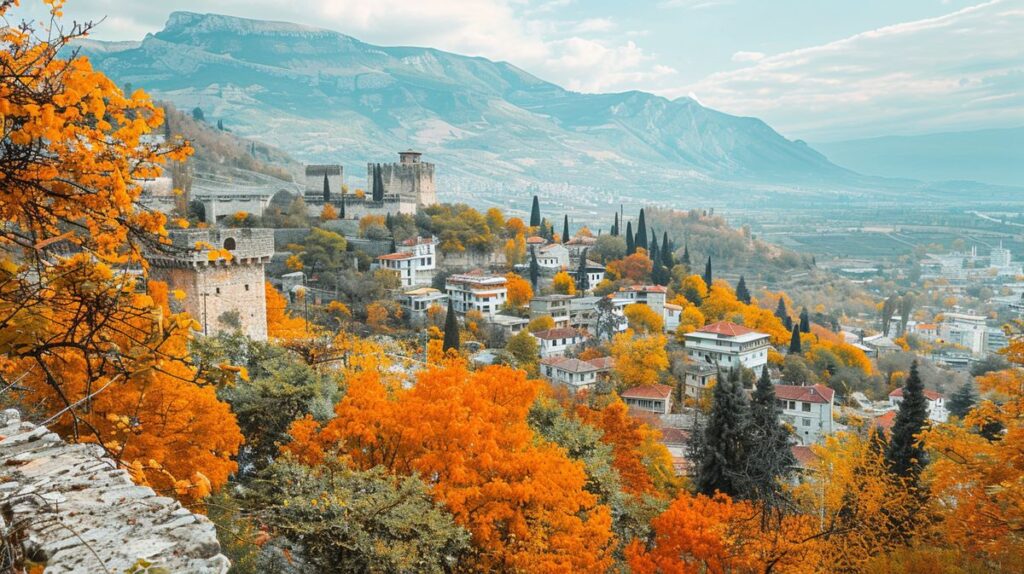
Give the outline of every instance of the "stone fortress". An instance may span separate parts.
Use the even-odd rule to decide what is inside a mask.
[[[268,339],[265,291],[265,266],[274,254],[274,237],[272,229],[223,229],[170,230],[172,244],[168,250],[148,254],[151,280],[165,282],[170,292],[180,289],[186,296],[179,301],[172,295],[170,299],[172,310],[187,312],[200,323],[202,332],[211,335],[238,330],[256,341]],[[210,258],[210,248],[225,249],[231,253],[232,258]]]
[[[367,187],[362,197],[357,197],[353,189],[342,193],[344,182],[344,168],[340,165],[307,165],[305,169],[305,185],[304,198],[311,216],[319,216],[325,205],[330,204],[343,219],[359,219],[367,215],[409,214],[414,216],[418,208],[437,204],[434,163],[423,162],[421,153],[409,150],[399,153],[399,161],[395,163],[367,164]]]

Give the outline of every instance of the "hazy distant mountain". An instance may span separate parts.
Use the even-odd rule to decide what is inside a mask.
[[[208,121],[221,120],[235,132],[277,145],[304,161],[343,161],[350,176],[363,177],[366,162],[389,160],[397,150],[414,147],[444,166],[444,173],[474,180],[480,185],[518,185],[537,181],[620,191],[639,190],[657,191],[705,186],[709,180],[813,184],[850,176],[803,142],[786,140],[761,120],[721,114],[686,98],[673,101],[646,93],[584,94],[571,92],[537,78],[512,65],[425,48],[373,46],[335,32],[286,23],[257,21],[225,16],[173,12],[164,29],[138,42],[82,42],[81,47],[97,66],[122,83],[144,88],[184,110],[200,105]]]
[[[903,137],[897,136],[814,144],[815,148],[821,151],[832,161],[865,174],[918,179],[927,181],[950,180],[971,180],[994,184],[1024,186],[1024,127],[1011,128],[942,133]]]

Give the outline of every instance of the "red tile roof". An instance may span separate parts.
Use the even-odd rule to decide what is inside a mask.
[[[791,448],[792,453],[797,462],[800,467],[806,468],[812,463],[819,459],[819,456],[815,454],[809,446],[797,445],[793,445]]]
[[[539,360],[541,364],[548,365],[566,371],[578,373],[604,370],[610,368],[610,364],[606,365],[606,362],[612,360],[609,358],[602,358],[589,361],[584,361],[576,358],[554,357],[550,357]]]
[[[623,392],[620,397],[626,398],[651,399],[668,399],[671,395],[673,388],[666,385],[654,384],[656,385],[646,385],[634,387]]]
[[[733,337],[756,332],[746,327],[727,321],[720,321],[708,325],[698,330],[698,332],[715,334]]]
[[[933,390],[925,389],[923,393],[927,399],[932,400],[937,400],[945,396],[938,392]],[[890,392],[889,397],[902,398],[904,389],[901,387]]]
[[[689,432],[682,429],[672,428],[662,428],[661,433],[662,437],[660,442],[667,444],[686,444],[689,437]]]
[[[526,244],[543,244],[547,242],[544,238],[537,236],[531,236],[526,239]]]
[[[563,327],[561,328],[555,328],[534,333],[533,334],[536,338],[548,340],[555,339],[578,337],[583,337],[585,333],[573,328]]]
[[[419,256],[413,253],[401,252],[397,252],[395,253],[387,254],[378,256],[377,259],[388,260],[402,260],[416,258]]]
[[[780,399],[825,404],[831,402],[834,396],[834,391],[826,386],[819,384],[811,386],[783,385],[775,385],[775,389],[776,397]]]
[[[645,292],[663,293],[667,293],[667,288],[663,286],[655,285],[633,285],[625,289],[630,291]]]
[[[874,418],[872,422],[873,426],[879,427],[884,430],[890,430],[893,426],[897,411],[893,410]]]
[[[614,367],[614,359],[611,357],[600,357],[589,360],[588,362],[597,367],[603,369],[609,369]]]

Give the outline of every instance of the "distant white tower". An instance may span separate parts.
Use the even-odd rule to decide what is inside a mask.
[[[990,266],[996,268],[1006,268],[1011,266],[1012,260],[1012,253],[1007,249],[1003,248],[1001,240],[998,248],[993,248],[990,254]]]

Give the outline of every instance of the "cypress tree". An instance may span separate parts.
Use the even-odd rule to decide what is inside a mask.
[[[345,211],[345,195],[343,191],[341,195],[340,208],[340,216],[339,214],[340,219],[345,219],[346,216]]]
[[[890,440],[886,452],[886,458],[890,471],[896,475],[910,479],[915,487],[922,468],[927,464],[926,452],[916,437],[927,425],[928,410],[923,384],[920,378],[916,359],[911,366],[910,372],[903,390],[903,397],[893,423]]]
[[[587,270],[587,249],[584,249],[580,257],[580,261],[576,279],[577,288],[581,293],[585,293],[590,288]]]
[[[705,283],[709,290],[711,288],[713,280],[711,256],[708,256],[703,277]]]
[[[648,245],[647,228],[645,222],[645,216],[644,209],[641,209],[640,212],[634,242],[636,248],[642,248],[646,250],[648,249]]]
[[[681,262],[689,270],[691,264],[691,260],[690,255],[688,249],[688,244],[684,244],[684,251]]]
[[[538,196],[534,194],[533,198],[530,221],[530,227],[536,227],[540,226],[541,222],[541,218],[539,200]]]
[[[655,233],[652,233],[651,239],[649,245],[650,245],[649,252],[649,258],[654,262],[660,262],[660,252]]]
[[[382,168],[380,164],[375,164],[373,171],[373,177],[372,200],[375,202],[382,202],[384,198],[383,180],[382,173]]]
[[[617,211],[614,215],[614,222],[610,234],[613,236],[619,236],[619,215]]]
[[[750,304],[752,299],[748,289],[746,285],[744,276],[741,275],[737,284],[735,292],[737,299],[742,302],[746,304]]]
[[[802,352],[799,325],[793,325],[792,328],[791,339],[789,347],[789,353],[798,355]]]
[[[772,512],[780,510],[785,502],[785,489],[781,486],[792,473],[796,465],[789,442],[789,432],[781,422],[781,411],[776,401],[775,389],[770,377],[768,367],[764,366],[751,397],[750,415],[750,450],[747,459],[747,468],[743,476],[747,479],[746,498],[761,501],[763,506],[762,517],[762,526],[767,526],[767,520]]]
[[[540,272],[535,249],[531,249],[531,260],[529,266],[529,277],[534,291],[537,292]]]
[[[458,350],[460,346],[460,338],[459,327],[452,300],[449,299],[444,331],[443,346],[443,351],[446,352],[451,349]]]
[[[393,220],[392,216],[390,212],[389,211],[386,215],[385,222],[385,227],[390,231],[392,231],[393,227]]]
[[[323,199],[325,203],[330,202],[331,195],[329,182],[327,174],[325,172],[323,180]]]
[[[662,259],[663,265],[669,270],[674,266],[675,262],[674,263],[673,247],[667,235],[667,231],[663,232],[661,247]]]
[[[774,311],[775,316],[785,323],[786,319],[790,316],[784,298],[780,296],[775,312]]]
[[[799,316],[800,321],[799,325],[801,333],[810,333],[810,324],[809,313],[806,307],[803,307]]]
[[[564,245],[569,239],[569,225],[567,213],[564,217],[563,226],[563,230],[562,234],[561,241]]]
[[[626,240],[627,250],[626,248],[627,255],[631,255],[635,253],[636,247],[632,230],[632,226],[631,222],[627,222],[626,233]]]
[[[964,418],[977,402],[977,394],[974,387],[973,379],[969,379],[947,400],[947,407],[950,414],[960,419]]]
[[[749,437],[750,413],[746,395],[739,381],[739,370],[734,368],[727,377],[718,376],[718,383],[713,387],[711,413],[701,435],[703,442],[697,449],[699,453],[696,482],[697,490],[706,495],[712,495],[717,491],[734,497],[742,493],[742,477],[746,467],[746,459],[749,448]]]

